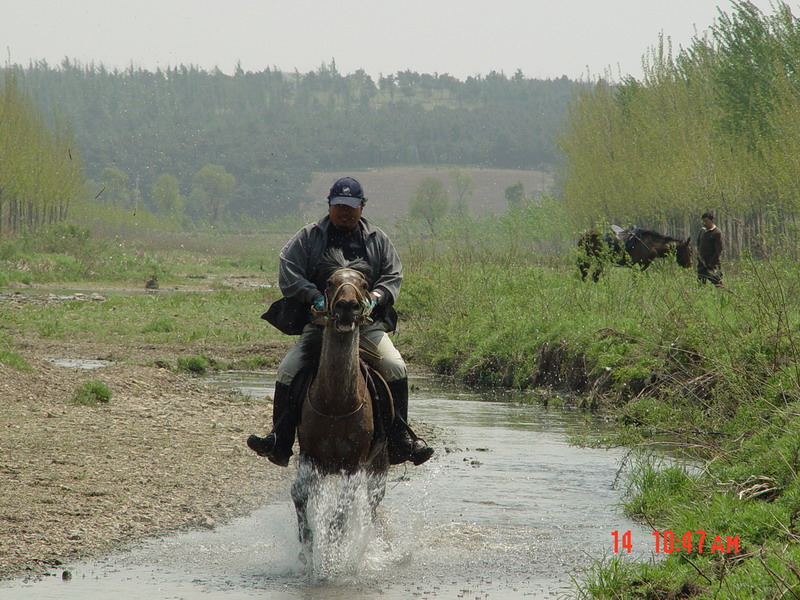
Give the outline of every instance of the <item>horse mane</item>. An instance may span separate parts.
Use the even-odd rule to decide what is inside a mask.
[[[359,258],[349,261],[346,259],[342,250],[338,248],[329,248],[321,259],[318,268],[319,272],[326,280],[330,278],[336,270],[345,268],[354,270],[360,273],[366,278],[368,282],[371,282],[373,274],[372,266],[366,260]]]

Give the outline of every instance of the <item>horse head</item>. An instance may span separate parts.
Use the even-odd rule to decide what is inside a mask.
[[[359,259],[352,261],[347,261],[340,249],[331,249],[322,260],[321,267],[327,275],[326,289],[324,293],[326,304],[326,309],[321,315],[327,326],[340,333],[352,332],[362,323],[368,319],[371,308],[369,300],[369,279],[371,275],[371,268],[366,261]]]
[[[692,264],[692,255],[691,236],[684,241],[681,242],[676,245],[676,260],[679,265],[684,268],[689,268]]]

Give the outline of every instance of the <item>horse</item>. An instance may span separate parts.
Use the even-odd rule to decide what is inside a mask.
[[[627,240],[621,240],[616,236],[611,234],[603,235],[596,230],[591,230],[581,235],[578,241],[579,255],[578,266],[584,282],[591,271],[593,282],[598,281],[606,263],[611,263],[622,266],[637,267],[645,271],[656,258],[662,258],[674,252],[677,264],[684,268],[689,268],[692,264],[692,253],[691,238],[682,240],[650,230],[634,228],[625,232]]]
[[[309,343],[320,345],[307,353],[318,357],[312,378],[297,402],[301,405],[298,429],[299,455],[297,475],[291,491],[297,515],[300,541],[305,552],[312,553],[313,532],[309,519],[309,505],[320,492],[322,482],[331,474],[357,482],[359,474],[365,474],[371,518],[384,496],[389,462],[386,434],[391,415],[391,397],[384,381],[361,360],[359,326],[368,319],[372,304],[368,301],[371,272],[369,264],[362,260],[346,261],[341,250],[335,249],[326,253],[320,264],[320,271],[327,279],[325,293],[326,308],[323,312],[312,311],[318,324],[324,324],[320,338]],[[348,508],[346,499],[341,505],[332,526],[340,532],[344,527]]]

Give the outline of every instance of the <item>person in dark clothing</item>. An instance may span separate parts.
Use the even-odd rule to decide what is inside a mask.
[[[374,307],[371,312],[372,322],[363,324],[359,333],[380,357],[370,363],[385,378],[393,397],[396,417],[389,432],[389,453],[392,464],[409,461],[419,465],[431,458],[433,450],[409,431],[407,420],[409,391],[406,365],[387,334],[395,329],[397,315],[393,305],[399,294],[402,277],[402,265],[393,244],[385,233],[361,216],[367,199],[359,182],[351,177],[343,177],[334,183],[328,196],[328,215],[316,223],[309,224],[292,237],[280,252],[278,284],[284,297],[300,306],[304,324],[300,339],[287,353],[279,367],[273,402],[273,430],[265,437],[251,435],[246,442],[250,448],[279,466],[288,466],[295,438],[297,415],[289,391],[291,382],[304,366],[302,348],[304,340],[318,333],[320,326],[310,322],[311,309],[321,312],[325,310],[324,290],[327,282],[317,268],[327,249],[340,248],[348,261],[360,258],[369,263],[374,274],[370,296]]]
[[[697,276],[699,281],[704,284],[710,282],[718,286],[722,286],[722,274],[720,264],[720,259],[722,251],[722,236],[721,232],[714,223],[714,216],[711,212],[707,212],[702,215],[703,226],[697,237],[697,248],[698,252],[697,267]]]

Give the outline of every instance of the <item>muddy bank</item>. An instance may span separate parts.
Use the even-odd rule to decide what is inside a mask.
[[[226,392],[192,377],[161,368],[122,363],[90,371],[56,366],[43,357],[140,359],[153,352],[152,347],[103,347],[75,349],[63,344],[29,341],[22,344],[21,353],[34,369],[20,372],[0,365],[0,578],[42,573],[64,561],[109,551],[136,539],[188,528],[213,527],[218,522],[249,512],[272,494],[284,494],[293,470],[276,468],[247,449],[244,442],[250,432],[263,432],[271,414],[269,398],[249,399]],[[92,378],[104,382],[114,394],[109,403],[97,406],[78,406],[69,401],[80,384]]]
[[[566,394],[574,398],[576,403],[583,408],[618,408],[633,398],[644,395],[656,397],[666,397],[678,386],[684,396],[689,396],[701,401],[709,397],[716,382],[716,375],[703,369],[692,353],[684,351],[675,357],[667,357],[661,369],[642,375],[621,374],[609,367],[598,368],[580,352],[565,343],[545,344],[539,348],[533,367],[524,381],[520,383],[515,377],[514,366],[493,358],[481,363],[463,376],[464,383],[484,388],[488,384],[508,388],[535,389],[547,389]],[[456,370],[454,366],[443,369],[445,373]],[[604,332],[604,336],[617,334],[613,332]]]

